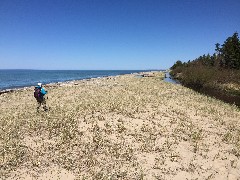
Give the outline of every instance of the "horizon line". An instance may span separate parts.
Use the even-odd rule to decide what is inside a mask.
[[[35,71],[40,70],[50,70],[48,71],[55,70],[60,70],[65,71],[63,70],[72,71],[70,70],[75,71],[132,71],[137,70],[152,71],[159,71],[168,69],[169,68],[163,69],[29,69],[19,68],[15,69],[17,68],[10,69],[12,68],[8,68],[2,69],[0,67],[0,70],[37,70]]]

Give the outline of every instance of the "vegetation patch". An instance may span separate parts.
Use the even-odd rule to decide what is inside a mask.
[[[204,55],[194,60],[182,63],[179,59],[171,68],[171,75],[176,78],[184,85],[192,88],[198,91],[215,97],[230,103],[233,103],[240,107],[240,42],[238,37],[238,33],[234,33],[233,36],[229,37],[221,46],[218,42],[216,45],[216,52],[212,55]]]

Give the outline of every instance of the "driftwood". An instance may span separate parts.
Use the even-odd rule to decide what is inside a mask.
[[[143,77],[155,77],[155,75],[153,74],[143,74]]]
[[[12,89],[8,90],[6,90],[0,91],[0,95],[6,93],[14,92],[14,90]]]

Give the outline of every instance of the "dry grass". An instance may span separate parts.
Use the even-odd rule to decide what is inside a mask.
[[[163,73],[158,73],[155,77],[137,78],[133,75],[128,75],[106,78],[79,81],[58,86],[53,85],[46,88],[49,93],[47,103],[51,108],[49,112],[36,112],[36,104],[33,94],[33,89],[29,89],[0,95],[0,176],[4,179],[30,178],[37,179],[172,179],[195,179],[200,177],[200,179],[239,178],[240,160],[240,113],[238,108],[199,94],[182,86],[168,83],[162,81]]]

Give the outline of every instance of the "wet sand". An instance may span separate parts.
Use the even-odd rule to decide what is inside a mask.
[[[164,73],[156,73],[152,76],[140,78],[134,74],[100,78],[47,85],[48,95],[47,104],[50,108],[49,112],[36,112],[37,105],[33,95],[33,87],[20,90],[0,95],[0,120],[1,126],[0,133],[1,137],[0,142],[1,153],[0,158],[0,178],[5,179],[240,179],[240,111],[237,107],[200,94],[180,85],[163,82]]]

